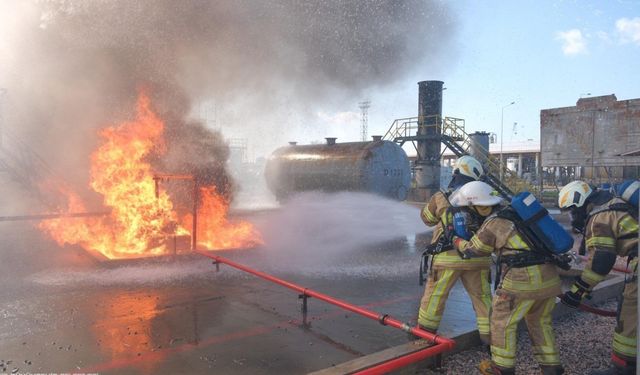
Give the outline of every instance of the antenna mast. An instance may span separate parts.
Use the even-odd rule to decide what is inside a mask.
[[[371,104],[370,100],[364,100],[366,101],[359,102],[359,107],[361,111],[361,140],[366,143],[368,136],[368,109],[370,108],[370,104]]]

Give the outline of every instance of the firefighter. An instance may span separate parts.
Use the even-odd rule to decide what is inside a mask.
[[[496,209],[498,204],[497,192],[484,188],[470,194],[467,199],[469,204],[486,213],[497,211],[486,219],[480,228],[469,241],[455,237],[453,242],[461,257],[472,259],[490,259],[492,253],[496,253],[496,289],[491,311],[490,334],[491,360],[484,360],[478,365],[482,374],[515,374],[516,346],[516,334],[518,323],[524,318],[533,344],[534,356],[541,366],[542,374],[561,374],[565,371],[561,366],[551,323],[552,319],[551,314],[555,306],[555,297],[561,293],[561,282],[554,264],[547,263],[523,232],[522,226],[516,225],[517,221],[509,218],[508,212],[515,213],[510,207],[500,210]]]
[[[593,189],[584,181],[573,181],[562,188],[559,193],[558,204],[561,209],[570,213],[572,227],[584,234],[583,243],[589,253],[589,260],[582,273],[576,280],[570,290],[563,294],[561,301],[570,307],[576,308],[584,297],[588,295],[598,283],[602,281],[611,270],[618,256],[627,257],[628,263],[634,271],[631,277],[627,277],[622,294],[622,299],[618,308],[617,325],[613,333],[612,354],[612,367],[604,371],[596,371],[591,374],[635,374],[637,351],[636,345],[637,325],[637,270],[638,228],[637,209],[607,191]]]
[[[477,326],[482,341],[488,344],[489,340],[489,311],[491,303],[490,272],[491,259],[487,258],[467,260],[462,260],[451,245],[451,235],[450,230],[453,218],[449,198],[454,191],[481,178],[483,174],[483,168],[479,161],[470,156],[462,156],[457,161],[454,168],[452,179],[446,192],[439,192],[433,195],[421,213],[421,218],[427,226],[435,226],[433,233],[430,248],[436,246],[438,241],[444,242],[449,250],[436,254],[432,254],[431,267],[423,297],[420,303],[418,323],[421,328],[434,333],[438,330],[448,296],[456,281],[460,279],[470,298],[477,317]],[[485,219],[471,211],[476,221]],[[476,222],[475,229],[479,227],[482,222]],[[475,226],[470,223],[470,228]]]

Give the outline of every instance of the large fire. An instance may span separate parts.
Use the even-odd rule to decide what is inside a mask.
[[[76,218],[64,218],[42,222],[39,227],[47,232],[60,244],[78,244],[88,251],[99,253],[110,259],[163,255],[172,251],[166,239],[175,236],[192,236],[192,214],[186,214],[180,217],[169,195],[165,190],[157,189],[151,164],[147,161],[150,156],[162,155],[165,151],[163,121],[151,110],[149,98],[142,93],[138,99],[136,116],[134,120],[103,129],[100,133],[102,144],[91,156],[91,188],[103,197],[103,204],[111,211],[103,217]],[[261,237],[250,223],[242,221],[231,222],[227,218],[229,203],[226,198],[217,192],[215,186],[200,186],[197,216],[197,237],[199,247],[213,249],[251,247],[261,243]],[[68,188],[61,191],[66,197],[68,212],[85,212],[85,204]]]

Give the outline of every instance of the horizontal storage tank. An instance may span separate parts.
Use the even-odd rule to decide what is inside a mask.
[[[327,138],[327,144],[319,145],[296,145],[292,143],[273,152],[266,164],[265,175],[267,184],[278,200],[282,200],[298,192],[311,191],[335,192],[342,191],[358,191],[374,193],[386,197],[398,200],[406,199],[410,184],[410,167],[408,157],[402,148],[393,142],[380,140],[381,137],[374,137],[374,141],[364,142],[335,143],[335,138]]]

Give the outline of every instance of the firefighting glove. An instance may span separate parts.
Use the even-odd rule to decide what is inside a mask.
[[[569,291],[564,293],[561,298],[561,302],[571,308],[578,308],[583,298],[590,293],[590,285],[588,284],[579,277],[577,277],[575,282]]]
[[[582,297],[582,296],[576,293],[570,291],[566,291],[560,298],[562,303],[569,307],[573,309],[577,309],[581,303]]]

